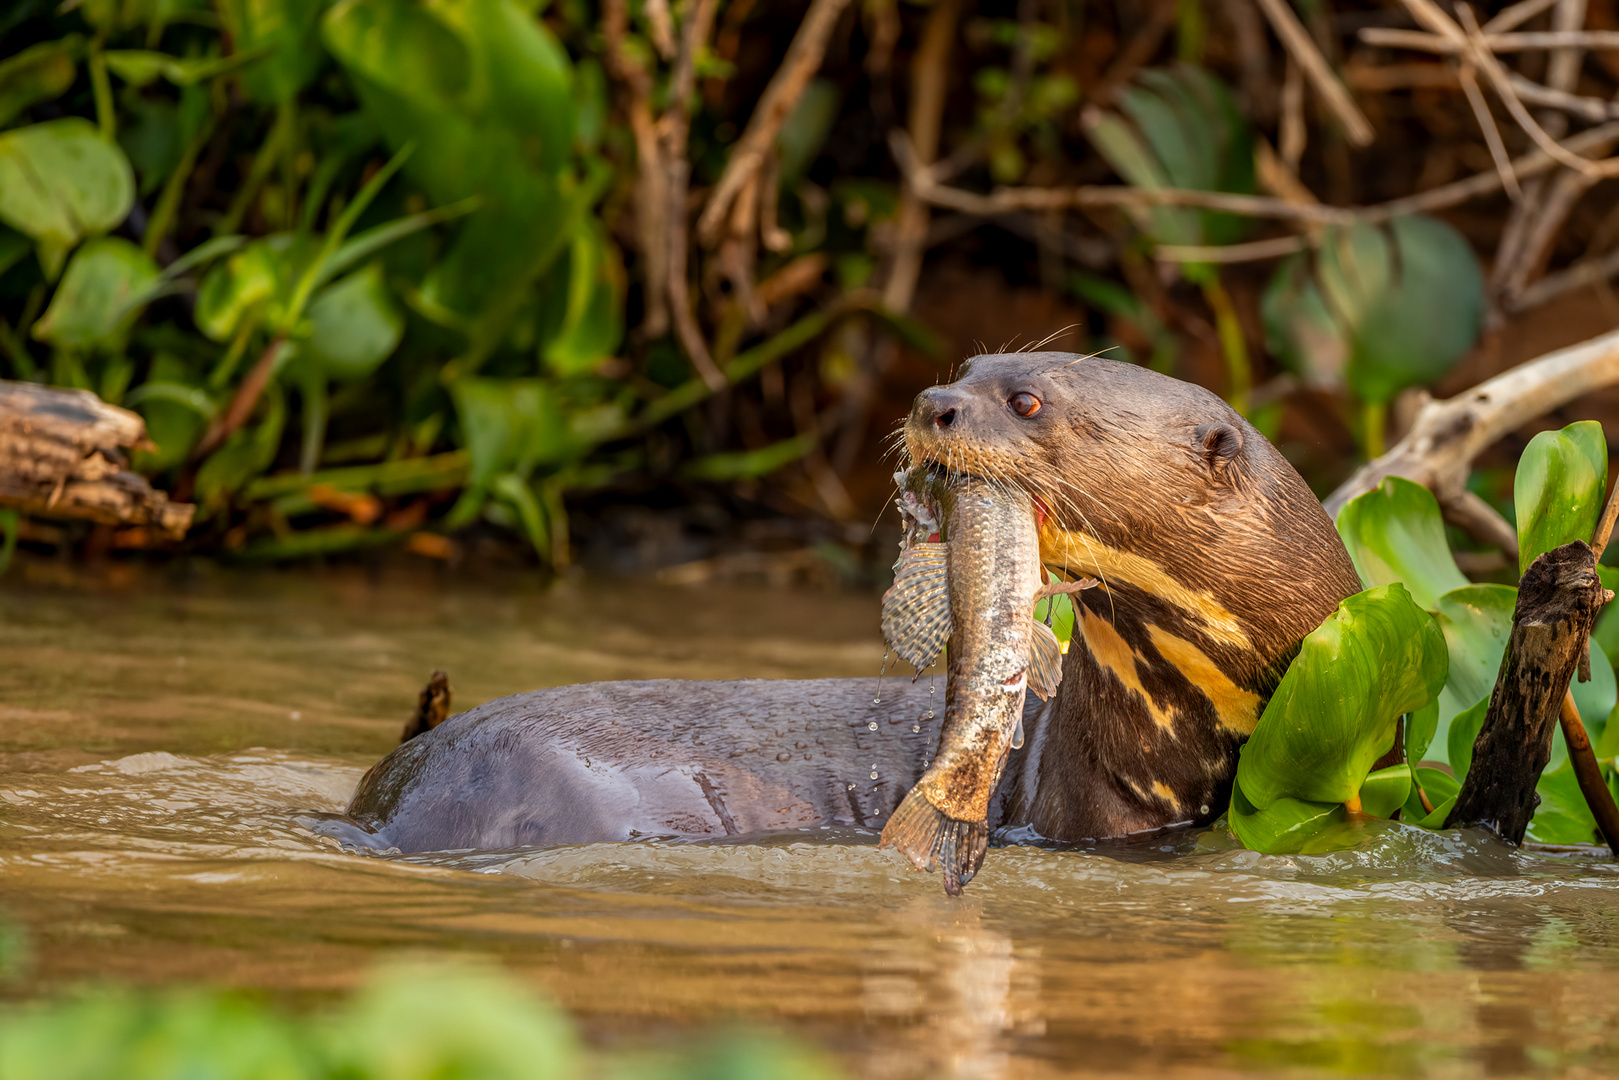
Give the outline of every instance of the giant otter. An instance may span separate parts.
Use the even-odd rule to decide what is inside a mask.
[[[1076,625],[1056,696],[1025,707],[1026,743],[1011,759],[991,810],[991,826],[1021,826],[1045,838],[1074,841],[1212,821],[1225,809],[1238,751],[1304,636],[1361,585],[1332,524],[1300,476],[1261,435],[1212,392],[1139,367],[1096,357],[1047,352],[977,356],[964,365],[957,380],[920,393],[904,428],[910,459],[1018,486],[1031,496],[1039,519],[1041,560],[1059,575],[1097,577],[1102,585],[1075,595]],[[801,681],[629,682],[558,687],[493,701],[438,725],[389,754],[366,774],[345,816],[321,827],[349,843],[408,851],[505,847],[661,836],[740,836],[818,824],[881,826],[922,770],[937,723],[928,723],[929,688],[890,680],[875,704],[873,678]]]

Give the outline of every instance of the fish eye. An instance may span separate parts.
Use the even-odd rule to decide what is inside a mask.
[[[1009,407],[1018,415],[1025,418],[1031,417],[1039,411],[1042,405],[1041,401],[1031,393],[1025,392],[1017,392],[1008,401]]]

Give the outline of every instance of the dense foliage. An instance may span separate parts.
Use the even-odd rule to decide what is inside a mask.
[[[1390,398],[1441,376],[1477,338],[1484,291],[1473,250],[1451,226],[1421,215],[1316,230],[1307,249],[1278,265],[1235,271],[1196,254],[1264,230],[1252,218],[1185,206],[1135,206],[1070,225],[1031,213],[971,212],[930,240],[928,211],[902,181],[897,137],[935,143],[943,180],[997,184],[1110,181],[1246,195],[1270,188],[1276,103],[1243,55],[1190,3],[1170,21],[1150,12],[1067,3],[834,5],[830,41],[741,195],[721,183],[805,13],[801,5],[503,0],[19,0],[0,20],[0,376],[89,388],[146,416],[153,445],[135,464],[202,510],[191,544],[278,558],[402,540],[429,556],[450,550],[442,535],[484,519],[527,539],[543,562],[568,560],[567,497],[634,476],[730,486],[791,466],[776,506],[857,520],[887,477],[875,463],[897,336],[922,357],[933,339],[906,318],[929,247],[995,262],[1012,279],[1029,275],[1090,312],[1068,341],[1210,380],[1272,433],[1289,386],[1322,389],[1367,403],[1349,423],[1375,451]],[[1330,126],[1310,157],[1288,159],[1310,176],[1337,158]],[[689,190],[690,195],[672,217],[655,197]],[[1143,261],[1156,248],[1168,261],[1157,275]],[[1026,326],[1025,342],[1059,327]],[[1214,371],[1194,360],[1213,347]]]
[[[1511,631],[1517,589],[1507,585],[1470,583],[1453,562],[1435,497],[1420,485],[1394,477],[1344,507],[1337,524],[1363,581],[1374,587],[1347,600],[1304,644],[1242,751],[1229,821],[1246,846],[1268,852],[1325,850],[1358,839],[1342,826],[1348,804],[1370,814],[1433,828],[1442,827],[1465,778]],[[1607,476],[1607,451],[1599,424],[1584,422],[1534,437],[1518,466],[1514,490],[1522,565],[1568,542],[1591,539],[1601,509]],[[1563,734],[1557,730],[1528,837],[1543,844],[1582,844],[1598,841],[1596,824],[1578,785]],[[1619,791],[1619,729],[1613,656],[1603,650],[1618,627],[1610,613],[1591,649],[1591,680],[1570,687],[1610,790]],[[1370,767],[1392,744],[1402,714],[1405,762],[1373,772]],[[1619,571],[1600,567],[1606,585],[1619,584]]]

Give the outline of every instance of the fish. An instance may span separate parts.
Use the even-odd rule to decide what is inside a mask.
[[[1023,491],[965,474],[944,474],[928,466],[896,475],[900,485],[899,507],[907,526],[893,584],[883,598],[883,633],[891,649],[919,671],[933,663],[948,644],[947,701],[937,754],[892,815],[882,833],[880,846],[897,848],[919,870],[942,869],[945,892],[956,896],[980,868],[988,845],[988,809],[1010,751],[1022,744],[1022,714],[1027,690],[1048,699],[1060,683],[1062,650],[1050,626],[1033,618],[1033,605],[1041,597],[1088,587],[1090,580],[1049,584],[1039,558],[1037,504]]]

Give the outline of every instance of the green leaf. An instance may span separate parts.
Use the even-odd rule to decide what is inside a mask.
[[[1087,136],[1110,165],[1133,186],[1149,190],[1172,188],[1248,193],[1255,191],[1252,131],[1225,87],[1205,71],[1186,65],[1148,70],[1118,95],[1122,116],[1100,112],[1090,119]],[[1183,207],[1161,206],[1147,212],[1154,240],[1167,244],[1219,244],[1233,242],[1245,231],[1247,222],[1237,216]]]
[[[547,368],[562,376],[585,373],[613,355],[623,337],[621,316],[624,288],[624,273],[617,254],[596,222],[583,222],[575,231],[565,260],[561,260],[550,274],[562,277],[566,287],[550,290],[552,296],[565,302],[556,331],[546,340],[542,351]]]
[[[1559,767],[1546,769],[1535,789],[1540,799],[1528,826],[1526,837],[1530,842],[1544,844],[1587,844],[1600,842],[1594,819],[1579,784],[1571,762],[1565,761]]]
[[[1470,246],[1453,228],[1435,219],[1414,215],[1396,219],[1385,227],[1364,224],[1326,229],[1314,255],[1294,257],[1277,269],[1262,304],[1268,343],[1275,354],[1313,385],[1332,387],[1345,383],[1363,401],[1384,404],[1408,387],[1429,384],[1444,375],[1472,346],[1482,329],[1484,309],[1483,278]]]
[[[1510,634],[1517,590],[1507,585],[1471,585],[1448,592],[1438,599],[1434,613],[1445,636],[1450,662],[1446,685],[1439,696],[1431,756],[1454,766],[1460,775],[1466,769],[1449,756],[1449,730],[1453,719],[1492,693]]]
[[[286,255],[290,238],[281,236],[254,241],[215,265],[204,278],[198,293],[194,316],[197,328],[214,341],[225,341],[232,337],[250,312],[264,309],[290,286],[291,273]]]
[[[1405,752],[1407,760],[1412,763],[1422,761],[1436,735],[1439,705],[1437,697],[1436,700],[1408,715],[1405,730]]]
[[[134,173],[121,148],[101,135],[93,124],[75,116],[0,133],[0,219],[37,241],[41,264],[48,278],[55,279],[70,248],[82,238],[115,228],[127,216],[135,195]]]
[[[271,382],[263,396],[265,418],[256,425],[238,430],[221,446],[211,454],[198,470],[195,487],[197,500],[212,509],[217,509],[250,480],[264,472],[274,461],[285,424],[286,412],[285,396],[278,384]]]
[[[1339,513],[1337,527],[1362,581],[1370,587],[1402,581],[1419,607],[1433,611],[1441,594],[1469,585],[1450,553],[1436,499],[1425,487],[1403,478],[1387,477],[1379,487],[1350,501]]]
[[[1448,662],[1443,636],[1433,617],[1415,605],[1406,589],[1397,582],[1351,596],[1319,627],[1303,640],[1299,654],[1283,677],[1240,756],[1236,781],[1254,807],[1263,810],[1282,797],[1314,802],[1345,802],[1357,796],[1372,763],[1392,745],[1397,717],[1428,705],[1444,684]]]
[[[761,477],[802,458],[815,449],[819,438],[815,432],[808,432],[756,450],[716,454],[692,460],[680,470],[681,475],[694,479],[711,480],[726,480]]]
[[[1248,849],[1268,854],[1299,853],[1310,841],[1347,818],[1345,807],[1340,802],[1313,802],[1290,798],[1279,798],[1263,811],[1255,808],[1238,785],[1233,787],[1228,822],[1238,838]]]
[[[148,439],[157,446],[155,450],[137,452],[134,459],[135,468],[149,475],[155,475],[181,464],[188,456],[215,413],[215,405],[205,391],[193,383],[193,376],[188,366],[172,354],[160,353],[154,359],[145,381],[126,397],[124,404],[139,411],[145,420]]]
[[[1411,790],[1412,774],[1408,764],[1399,764],[1374,771],[1368,775],[1362,785],[1359,795],[1363,812],[1377,817],[1388,818],[1403,806]]]
[[[71,88],[76,76],[76,61],[83,49],[83,39],[78,35],[70,35],[59,40],[42,42],[24,49],[0,63],[0,125],[5,125],[22,112],[34,105],[57,98]]]
[[[85,244],[74,255],[47,310],[33,328],[33,337],[59,347],[80,348],[115,345],[124,337],[139,310],[130,305],[159,275],[155,262],[136,245],[120,237],[100,237]]]
[[[305,344],[313,359],[321,365],[327,377],[337,381],[350,381],[368,376],[396,349],[403,334],[404,322],[384,283],[381,264],[373,264],[329,286],[318,294],[309,307],[310,336]]]
[[[457,380],[450,388],[460,419],[464,443],[471,456],[470,486],[486,490],[500,474],[510,472],[525,479],[536,465],[556,462],[567,456],[570,446],[565,418],[549,384],[539,379],[491,379],[467,377]]]
[[[1412,787],[1401,810],[1401,821],[1431,829],[1443,828],[1443,823],[1460,790],[1460,784],[1452,775],[1439,769],[1425,766],[1413,766],[1412,771]],[[1423,807],[1418,788],[1427,795],[1430,803],[1435,808],[1431,812]]]
[[[1606,444],[1599,423],[1585,420],[1558,431],[1542,432],[1533,437],[1520,458],[1514,482],[1514,495],[1520,554],[1520,573],[1525,571],[1537,556],[1575,540],[1590,542],[1601,509],[1607,472]]]
[[[1457,776],[1464,778],[1470,768],[1473,748],[1486,716],[1490,702],[1488,694],[1472,706],[1455,716],[1450,722],[1446,736],[1449,763]]]

